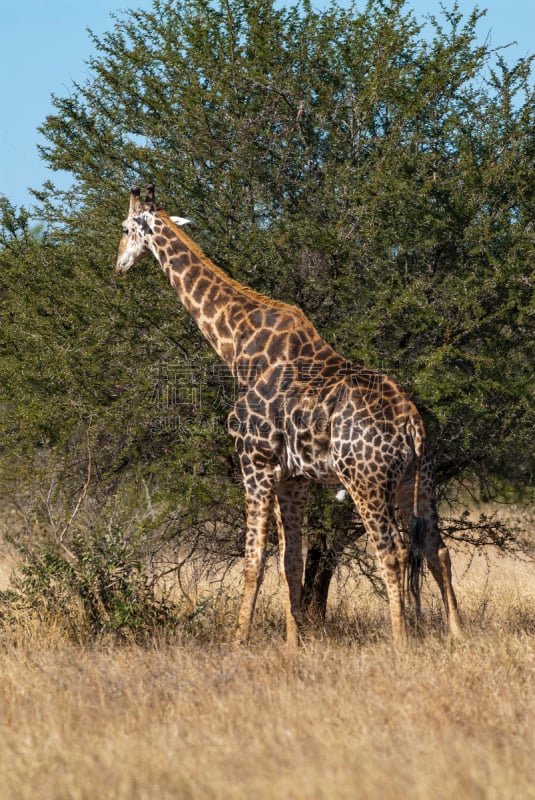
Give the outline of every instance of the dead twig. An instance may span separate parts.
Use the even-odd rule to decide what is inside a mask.
[[[87,475],[86,479],[71,515],[59,534],[54,525],[54,533],[56,540],[68,559],[70,563],[76,563],[79,559],[64,542],[64,538],[78,513],[83,502],[87,494],[91,480],[92,468],[92,457],[89,434],[90,429],[88,425],[87,434]]]

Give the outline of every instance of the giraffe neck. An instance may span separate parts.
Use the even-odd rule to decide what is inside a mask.
[[[241,383],[249,383],[253,374],[257,375],[267,369],[275,362],[294,361],[300,358],[312,359],[317,355],[323,358],[335,352],[321,338],[306,316],[296,307],[268,299],[234,280],[208,259],[197,245],[160,210],[152,237],[152,250],[173,287],[205,337]]]

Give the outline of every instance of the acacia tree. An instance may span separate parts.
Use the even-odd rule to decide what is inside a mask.
[[[317,13],[306,3],[278,10],[272,2],[199,3],[155,2],[152,12],[132,12],[96,43],[96,55],[90,63],[94,77],[55,102],[58,111],[41,128],[48,142],[41,152],[53,168],[70,170],[80,202],[73,213],[63,210],[72,242],[86,243],[106,282],[125,187],[148,176],[158,182],[164,202],[193,217],[203,246],[217,262],[257,289],[299,303],[329,340],[350,357],[388,370],[410,386],[435,416],[438,470],[445,478],[472,471],[478,479],[515,468],[514,481],[522,480],[522,432],[531,430],[526,424],[529,360],[533,197],[533,108],[529,59],[510,68],[476,39],[477,11],[464,21],[455,6],[428,42],[403,1],[369,2],[363,12],[334,6]],[[160,295],[145,311],[157,315]]]
[[[534,103],[530,58],[511,65],[477,38],[478,10],[464,19],[456,5],[432,21],[433,35],[427,36],[404,0],[369,0],[363,9],[333,5],[316,12],[308,1],[281,9],[272,0],[154,1],[151,11],[132,11],[116,19],[112,30],[97,39],[87,82],[54,99],[55,112],[44,121],[42,156],[51,167],[72,174],[73,189],[59,194],[50,183],[36,193],[48,234],[38,241],[28,237],[27,222],[5,203],[3,248],[4,382],[10,414],[18,422],[4,426],[14,454],[26,442],[30,459],[37,443],[72,475],[76,493],[86,461],[84,428],[91,422],[95,489],[105,498],[120,480],[142,475],[163,505],[187,508],[193,517],[202,508],[238,507],[237,478],[223,427],[233,388],[152,264],[139,269],[133,280],[118,285],[110,276],[128,187],[153,180],[167,209],[194,219],[194,235],[214,261],[257,290],[301,306],[325,338],[349,358],[386,371],[411,390],[428,423],[441,490],[460,485],[484,494],[528,487],[532,476],[533,413],[530,393],[533,338]],[[10,365],[16,357],[24,366],[15,381]],[[32,257],[31,279],[24,265]]]

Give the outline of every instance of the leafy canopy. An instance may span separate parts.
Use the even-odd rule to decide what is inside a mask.
[[[330,5],[318,12],[307,1],[283,8],[271,1],[155,0],[150,11],[127,11],[95,44],[89,79],[54,99],[55,111],[42,125],[42,157],[53,169],[71,173],[74,188],[60,195],[50,183],[36,192],[47,234],[32,237],[27,218],[3,200],[0,293],[4,479],[35,467],[36,455],[64,471],[63,484],[74,493],[84,472],[86,429],[90,427],[95,467],[93,478],[104,494],[142,474],[163,503],[206,503],[208,497],[240,496],[223,424],[234,390],[153,263],[142,264],[122,283],[111,276],[128,187],[153,180],[168,211],[194,218],[193,234],[214,261],[257,290],[301,306],[328,341],[349,358],[386,371],[414,393],[433,439],[439,482],[449,486],[453,480],[491,491],[493,486],[524,488],[532,474],[533,417],[534,107],[530,58],[511,65],[477,37],[478,9],[464,19],[456,4],[432,21],[433,35],[423,37],[422,26],[403,0],[369,0],[364,7]]]

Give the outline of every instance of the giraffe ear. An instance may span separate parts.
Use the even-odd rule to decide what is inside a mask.
[[[170,216],[169,218],[178,226],[182,226],[191,222],[191,220],[186,218],[184,218],[177,216]]]

